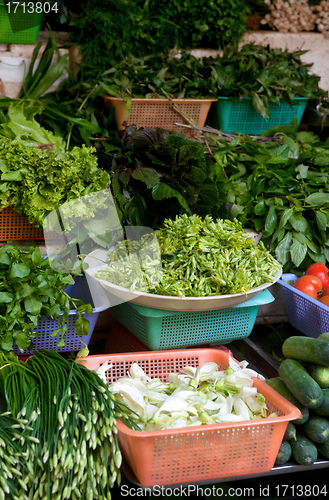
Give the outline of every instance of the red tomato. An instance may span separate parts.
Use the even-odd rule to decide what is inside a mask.
[[[323,291],[323,293],[321,297],[328,296],[329,296],[329,286],[327,289]]]
[[[329,306],[329,295],[325,295],[321,297],[320,296],[319,300],[321,303],[327,305],[325,306]]]
[[[304,275],[296,280],[294,287],[309,296],[315,299],[317,299],[318,295],[318,293],[321,289],[321,281],[320,283],[315,280],[314,281],[314,276],[308,276]]]
[[[305,273],[305,275],[311,275],[316,276],[321,280],[322,284],[322,289],[325,290],[329,287],[329,268],[324,265],[325,264],[319,263],[312,263],[307,269]]]

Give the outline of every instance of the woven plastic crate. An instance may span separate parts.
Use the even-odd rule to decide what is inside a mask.
[[[288,315],[289,321],[292,326],[307,336],[316,338],[322,333],[329,331],[329,307],[301,292],[285,281],[295,282],[298,278],[298,276],[286,272],[278,282],[282,287],[283,296]]]
[[[25,4],[16,6],[16,3],[11,4],[11,18],[9,18],[6,2],[0,3],[0,43],[13,44],[34,44],[37,38],[40,28],[43,16],[43,12],[39,13],[35,12],[28,13],[31,11],[31,5],[28,6],[28,2],[22,2]],[[13,32],[12,24],[13,24],[14,30]]]
[[[203,344],[223,344],[249,336],[255,323],[259,305],[270,303],[274,298],[268,290],[264,290],[255,297],[245,302],[231,308],[211,311],[190,312],[170,311],[149,308],[126,302],[111,308],[111,315],[123,325],[144,344],[152,350],[172,349]]]
[[[65,335],[65,346],[62,348],[57,348],[57,344],[60,339],[60,334],[52,338],[51,334],[59,325],[57,321],[53,320],[48,316],[41,316],[38,321],[38,325],[35,331],[40,335],[33,340],[34,346],[34,350],[26,350],[21,353],[15,344],[13,352],[17,355],[21,354],[31,354],[36,351],[43,348],[50,350],[55,350],[58,352],[63,352],[80,351],[84,346],[81,341],[88,345],[95,327],[100,312],[108,308],[107,303],[105,303],[93,308],[93,313],[83,314],[83,317],[89,321],[90,327],[88,334],[84,336],[78,336],[75,327],[77,319],[76,310],[71,310],[67,319],[64,323],[67,325],[67,331]],[[67,287],[65,291],[72,297],[81,299],[86,303],[93,305],[93,301],[85,278],[76,278],[75,284]]]
[[[131,430],[121,422],[117,421],[119,445],[123,455],[137,479],[144,486],[167,485],[241,476],[269,472],[272,468],[288,422],[300,416],[300,411],[276,392],[263,381],[257,378],[254,383],[260,393],[265,396],[269,414],[276,412],[277,416],[238,422],[224,423],[155,431],[139,431]],[[207,362],[216,362],[221,369],[225,369],[229,363],[228,353],[218,349],[190,349],[186,350],[130,353],[107,355],[97,355],[79,359],[87,368],[95,370],[107,360],[112,365],[107,374],[110,383],[126,375],[130,365],[134,362],[138,363],[148,376],[166,381],[169,372],[176,372],[186,365],[198,367]]]
[[[0,211],[0,242],[15,241],[44,241],[44,234],[42,230],[37,227],[33,224],[29,223],[28,219],[24,216],[17,213],[13,211],[11,207],[6,207]]]
[[[172,106],[170,101],[166,99],[159,99],[133,98],[129,116],[127,117],[125,111],[125,101],[121,98],[114,98],[107,96],[103,96],[105,106],[109,109],[115,108],[115,119],[118,130],[122,130],[126,127],[122,124],[126,121],[128,125],[136,125],[137,128],[144,127],[158,127],[179,132],[186,133],[186,128],[174,124],[176,123],[185,123],[184,119]],[[216,99],[173,99],[172,101],[185,113],[196,122],[199,126],[203,126],[207,117],[212,102],[216,101]]]
[[[308,102],[308,98],[295,98],[292,107],[286,102],[282,102],[281,105],[273,103],[269,103],[270,117],[267,121],[253,108],[251,98],[242,98],[238,104],[234,104],[228,97],[219,97],[218,102],[213,105],[209,119],[212,126],[226,133],[239,133],[244,134],[259,135],[266,130],[282,125],[289,125],[295,116],[299,125]]]

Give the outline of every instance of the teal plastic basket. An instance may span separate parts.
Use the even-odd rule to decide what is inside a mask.
[[[263,290],[257,296],[231,308],[209,311],[186,312],[161,310],[144,307],[129,302],[125,302],[111,308],[111,315],[143,343],[152,350],[159,350],[181,348],[205,344],[223,344],[249,336],[254,326],[259,306],[273,302],[274,298],[268,290]]]
[[[11,7],[13,13],[15,8],[15,13],[10,14],[11,18],[8,15],[6,3],[0,2],[0,43],[9,44],[35,44],[40,28],[43,16],[43,12],[39,13],[32,11],[32,7],[26,1],[24,6],[19,4],[17,7],[15,2]]]
[[[266,121],[257,110],[253,107],[251,98],[242,98],[238,104],[234,104],[232,100],[227,97],[219,97],[217,102],[213,103],[208,122],[213,127],[226,133],[237,133],[249,135],[259,135],[266,130],[282,125],[289,125],[295,116],[299,125],[308,102],[308,98],[295,98],[292,107],[285,101],[280,104],[269,103],[270,118]]]

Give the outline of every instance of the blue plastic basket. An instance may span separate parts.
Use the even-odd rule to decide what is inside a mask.
[[[264,290],[255,297],[245,302],[230,308],[210,311],[184,312],[153,309],[126,302],[111,308],[111,315],[124,326],[144,344],[152,350],[159,350],[181,348],[204,344],[223,344],[249,336],[254,326],[259,306],[272,302],[274,298],[268,290]]]
[[[212,105],[209,122],[215,128],[227,133],[235,133],[255,135],[259,135],[266,130],[282,125],[289,125],[294,117],[297,117],[297,123],[299,125],[308,102],[308,98],[295,98],[292,108],[286,101],[279,104],[269,103],[270,118],[266,121],[257,110],[253,107],[251,98],[242,98],[238,104],[234,104],[232,100],[227,97],[218,97],[218,101]]]
[[[60,339],[61,334],[52,337],[51,334],[59,325],[57,321],[53,320],[48,316],[41,316],[38,320],[38,325],[35,331],[40,335],[33,340],[34,350],[26,350],[22,354],[15,344],[13,351],[15,355],[20,355],[33,354],[34,352],[43,348],[60,352],[80,351],[84,346],[82,342],[88,345],[90,340],[100,313],[109,307],[106,302],[97,307],[93,307],[93,313],[83,314],[83,317],[89,321],[90,327],[88,334],[83,336],[78,336],[75,327],[77,319],[76,310],[71,310],[67,319],[64,323],[67,327],[67,331],[65,335],[65,346],[62,348],[57,348],[57,344]],[[89,304],[94,305],[85,277],[77,277],[74,285],[69,285],[65,290],[71,297],[80,299]]]
[[[329,307],[301,292],[286,282],[288,281],[295,282],[298,278],[298,276],[294,274],[286,273],[277,281],[282,287],[283,296],[290,324],[295,328],[307,336],[316,338],[322,333],[329,331]]]

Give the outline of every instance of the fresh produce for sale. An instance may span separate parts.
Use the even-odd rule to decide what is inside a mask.
[[[162,228],[156,231],[157,241],[161,254],[162,266],[162,274],[159,274],[159,267],[158,262],[153,262],[149,259],[142,270],[142,278],[139,271],[140,267],[126,265],[126,252],[137,253],[143,249],[143,244],[149,241],[150,235],[152,244],[155,244],[153,234],[143,236],[140,241],[130,241],[128,246],[126,241],[120,241],[108,255],[106,270],[95,273],[96,277],[124,287],[129,286],[137,291],[139,286],[146,286],[149,293],[184,297],[188,296],[201,297],[205,296],[244,293],[262,284],[272,282],[280,266],[274,259],[261,242],[255,245],[253,240],[243,229],[239,222],[226,220],[213,220],[211,216],[207,216],[203,219],[196,215],[189,216],[184,214],[173,219],[166,219]],[[154,285],[151,278],[154,276],[158,277]]]
[[[322,292],[322,282],[316,276],[308,275],[304,275],[297,279],[293,286],[298,290],[313,298],[313,299],[317,299],[318,297]]]
[[[88,194],[107,189],[110,183],[110,178],[108,174],[97,166],[97,159],[95,155],[95,148],[77,147],[68,152],[47,151],[25,143],[18,139],[12,140],[5,138],[0,138],[0,209],[10,206],[17,212],[27,217],[29,221],[42,228],[45,217],[57,208],[67,202],[77,199]],[[71,218],[76,221],[79,217],[76,205],[76,210]],[[99,207],[94,207],[94,213],[91,209],[90,219]]]
[[[290,421],[289,421],[287,426],[285,434],[283,439],[287,441],[291,439],[296,439],[296,428],[294,424]]]
[[[324,388],[323,390],[322,388],[323,397],[323,401],[321,405],[313,410],[314,413],[320,415],[324,416],[329,417],[329,390],[328,388]]]
[[[275,462],[276,465],[283,465],[290,459],[292,452],[291,446],[288,440],[283,440],[280,446]]]
[[[307,367],[307,369],[310,374],[315,381],[319,384],[321,388],[328,388],[329,386],[329,365],[327,366],[323,366],[311,363]]]
[[[283,355],[287,358],[291,358],[316,364],[325,366],[329,366],[329,342],[322,339],[310,337],[296,336],[291,336],[285,340],[282,346]]]
[[[305,274],[305,275],[310,276],[314,276],[321,280],[322,288],[321,288],[324,292],[329,286],[329,268],[324,264],[320,262],[317,262],[312,264],[306,269]]]
[[[57,352],[41,350],[22,363],[12,354],[0,354],[0,393],[7,403],[7,412],[0,414],[1,445],[0,450],[0,470],[2,474],[0,484],[0,499],[9,498],[13,500],[79,500],[110,499],[112,486],[120,480],[121,453],[118,444],[116,433],[116,418],[120,419],[127,425],[134,428],[134,420],[129,416],[126,406],[116,400],[107,386],[96,373],[71,359],[65,359]]]
[[[281,378],[277,377],[274,377],[266,380],[267,384],[269,385],[286,399],[299,409],[301,412],[301,416],[293,421],[294,424],[299,425],[303,424],[308,420],[309,416],[309,409],[300,402],[292,393],[288,388]]]
[[[316,443],[321,443],[325,442],[329,440],[329,420],[326,418],[321,416],[311,415],[307,422],[303,424],[302,429],[306,436],[312,441]]]
[[[83,313],[90,313],[94,310],[90,304],[86,304],[81,300],[70,297],[65,291],[67,286],[74,283],[73,274],[55,271],[50,264],[49,259],[42,255],[39,247],[19,247],[7,244],[0,248],[0,351],[12,351],[14,342],[21,351],[33,348],[33,339],[39,335],[34,331],[41,316],[49,316],[58,322],[58,328],[53,331],[53,335],[61,334],[57,347],[64,347],[67,328],[65,322],[71,310],[75,309],[77,314],[76,331],[79,336],[88,334],[90,327],[89,321],[83,317]]]
[[[304,366],[294,359],[287,358],[282,361],[279,367],[279,375],[292,393],[303,405],[310,409],[315,408],[321,405],[323,401],[323,395],[321,387],[315,382],[304,367]]]
[[[299,465],[312,465],[316,461],[318,457],[318,453],[317,448],[313,442],[305,436],[301,434],[297,434],[296,440],[291,440],[290,443],[292,452],[292,456]]]
[[[247,367],[248,361],[237,362],[230,357],[228,369],[221,370],[217,364],[212,362],[205,363],[199,367],[186,366],[177,373],[170,373],[166,382],[150,378],[136,362],[132,364],[126,377],[121,377],[110,385],[110,390],[118,401],[126,404],[138,414],[137,425],[143,431],[185,427],[198,425],[240,421],[268,417],[268,413],[265,397],[259,393],[253,383],[252,377],[262,377],[255,371]],[[107,362],[97,371],[103,377],[105,372],[109,367]]]
[[[327,441],[323,443],[319,443],[317,446],[318,452],[326,458],[329,459],[329,441]]]

